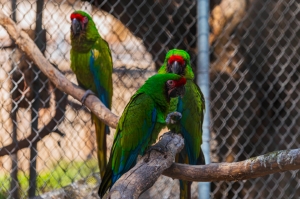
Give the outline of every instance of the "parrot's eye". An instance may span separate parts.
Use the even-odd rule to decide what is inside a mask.
[[[167,83],[167,85],[172,87],[173,85],[174,87],[175,83],[173,80],[168,80]]]
[[[88,18],[86,17],[84,17],[82,22],[85,24],[88,22]]]
[[[82,20],[82,28],[84,31],[86,27],[88,22],[88,18],[86,17],[85,16]]]

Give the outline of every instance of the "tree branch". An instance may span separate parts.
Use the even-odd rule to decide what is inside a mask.
[[[38,48],[35,44],[24,31],[23,31],[8,17],[0,10],[0,23],[22,51],[36,64],[39,68],[53,83],[57,88],[66,93],[70,95],[76,99],[80,101],[86,91],[67,80],[64,75],[51,65],[45,58]],[[110,110],[106,108],[96,96],[89,95],[85,101],[85,105],[100,119],[105,123],[111,127],[115,129],[118,122],[118,116],[114,115]]]
[[[164,171],[163,174],[170,177],[183,180],[192,181],[210,182],[215,181],[234,181],[243,180],[265,176],[270,174],[292,170],[300,169],[300,149],[294,149],[292,150],[285,150],[273,152],[263,155],[248,159],[244,161],[231,163],[212,163],[207,165],[203,165],[195,166],[173,163],[172,166]]]
[[[284,150],[270,153],[239,162],[229,163],[213,163],[206,165],[195,166],[183,164],[173,163],[170,167],[170,163],[174,160],[175,155],[183,148],[177,144],[169,144],[170,143],[183,143],[181,136],[169,136],[175,134],[167,133],[163,135],[163,139],[156,144],[168,144],[167,148],[168,152],[166,156],[165,156],[158,152],[152,153],[149,159],[149,162],[145,162],[147,155],[143,156],[136,166],[122,176],[115,184],[112,188],[107,198],[138,198],[138,196],[154,184],[158,177],[162,174],[172,178],[189,181],[200,181],[204,182],[221,181],[232,181],[245,180],[264,176],[275,173],[300,169],[300,149]]]
[[[164,170],[171,166],[174,161],[176,154],[181,151],[184,145],[184,139],[179,135],[169,132],[164,134],[159,142],[154,145],[154,147],[159,147],[166,150],[165,154],[154,150],[150,151],[150,155],[147,154],[143,156],[133,168],[122,176],[114,185],[108,194],[108,198],[119,198],[121,199],[138,198],[140,194],[152,186]]]

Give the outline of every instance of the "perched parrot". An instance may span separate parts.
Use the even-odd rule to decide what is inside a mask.
[[[152,144],[156,139],[160,131],[166,124],[165,119],[169,109],[170,98],[184,95],[184,86],[186,82],[185,78],[175,74],[156,74],[148,79],[145,83],[131,98],[128,104],[127,104],[119,121],[116,131],[107,168],[101,183],[98,194],[102,198],[108,189],[112,187],[115,182],[125,173],[129,170],[136,164],[136,160],[139,154],[143,155],[146,148]]]
[[[92,94],[96,95],[107,108],[111,109],[113,89],[112,88],[112,69],[113,67],[111,53],[108,43],[103,39],[101,37],[90,15],[82,11],[75,11],[70,15],[71,21],[71,45],[72,47],[70,52],[71,68],[75,74],[79,85],[80,86],[87,90],[87,91],[81,101],[83,103],[88,95]],[[109,132],[109,127],[102,122],[92,113],[92,120],[95,125],[96,136],[98,149],[97,148],[98,161],[101,177],[103,176],[107,164],[106,147],[106,136]]]
[[[176,160],[177,162],[182,163],[194,165],[198,165],[205,164],[204,156],[201,149],[202,139],[202,128],[205,106],[204,97],[199,87],[193,82],[194,76],[190,63],[190,56],[186,51],[177,49],[171,49],[167,54],[163,64],[158,72],[160,74],[173,73],[184,76],[187,80],[185,87],[185,94],[183,98],[174,98],[171,100],[169,112],[177,111],[177,112],[181,113],[181,118],[178,123],[176,123],[173,125],[168,125],[168,128],[176,132],[181,134],[184,138],[185,142],[185,146],[183,150],[177,155]],[[180,181],[180,198],[183,199],[191,198],[191,189],[190,191],[191,182]]]

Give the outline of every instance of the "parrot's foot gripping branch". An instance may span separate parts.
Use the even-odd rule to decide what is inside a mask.
[[[82,100],[80,100],[83,105],[86,99],[89,95],[95,95],[95,93],[90,90],[87,90],[84,95],[81,99]]]
[[[171,124],[175,124],[180,121],[181,117],[182,119],[182,114],[180,112],[174,111],[176,112],[172,112],[168,114],[166,120],[165,120],[168,125]]]

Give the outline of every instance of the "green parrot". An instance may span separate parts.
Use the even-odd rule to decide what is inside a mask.
[[[173,49],[168,52],[166,56],[163,64],[158,72],[160,74],[173,73],[184,76],[187,80],[185,87],[186,92],[183,98],[174,98],[171,100],[169,112],[177,111],[177,112],[181,113],[181,119],[177,123],[168,125],[168,128],[172,130],[176,133],[180,133],[184,138],[185,142],[185,146],[183,150],[178,154],[176,158],[176,162],[194,165],[198,165],[205,164],[204,156],[201,148],[202,140],[202,128],[204,115],[205,105],[204,97],[198,85],[193,82],[194,76],[190,63],[190,56],[186,51],[177,49]],[[180,181],[180,198],[183,199],[191,198],[191,189],[190,191],[191,182]]]
[[[136,164],[136,160],[139,154],[143,155],[146,148],[155,142],[160,131],[166,124],[165,119],[169,109],[170,98],[184,95],[184,86],[186,82],[186,79],[176,74],[156,74],[148,79],[145,83],[131,98],[129,102],[126,106],[119,121],[116,131],[107,168],[101,183],[98,194],[102,198],[108,189],[112,187],[115,182],[125,173],[129,170]]]
[[[92,94],[96,95],[107,108],[111,109],[113,89],[112,86],[112,69],[113,67],[111,53],[108,43],[103,39],[101,37],[90,15],[82,11],[75,11],[70,15],[71,21],[71,45],[72,47],[70,52],[71,68],[75,74],[79,85],[80,86],[88,90],[80,101],[83,103],[88,95]],[[95,125],[98,161],[101,177],[103,176],[107,164],[106,147],[106,134],[109,134],[109,127],[102,122],[92,113],[92,120]]]

